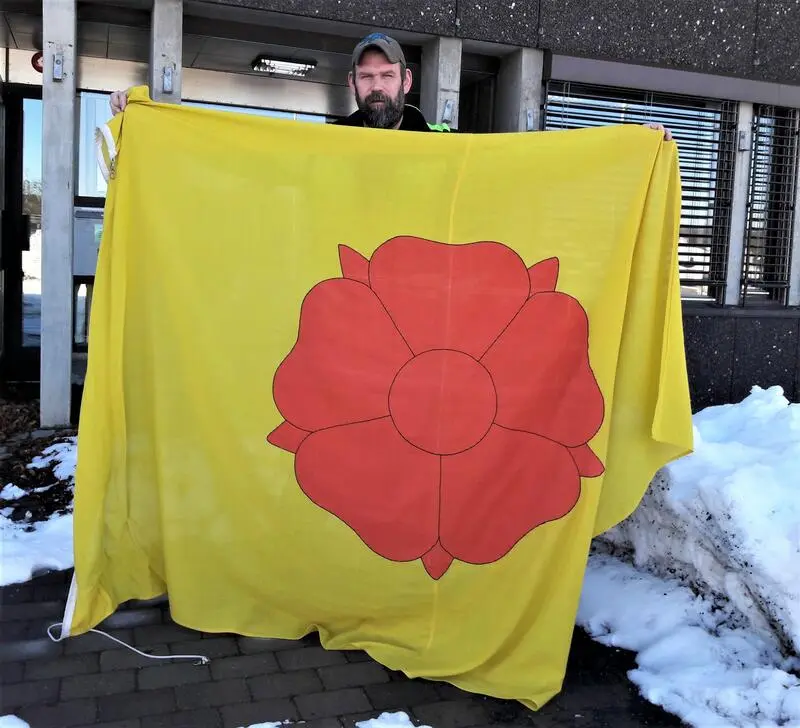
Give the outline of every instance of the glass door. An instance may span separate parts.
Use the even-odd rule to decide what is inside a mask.
[[[4,94],[5,116],[5,152],[3,221],[2,240],[3,324],[4,344],[2,354],[3,373],[6,379],[13,381],[38,381],[39,371],[41,320],[41,241],[42,145],[42,105],[40,88],[8,85]]]

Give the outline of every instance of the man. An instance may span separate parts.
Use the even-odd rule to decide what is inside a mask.
[[[383,33],[374,33],[367,36],[357,44],[352,54],[351,69],[348,75],[348,85],[353,93],[358,108],[353,114],[336,122],[340,125],[409,131],[450,131],[446,125],[429,123],[419,109],[406,103],[406,97],[412,86],[413,78],[400,45],[396,40]],[[116,114],[124,110],[127,102],[127,92],[119,91],[112,94],[110,102],[112,113]],[[671,132],[661,124],[647,123],[642,126],[662,131],[667,141],[672,139]]]

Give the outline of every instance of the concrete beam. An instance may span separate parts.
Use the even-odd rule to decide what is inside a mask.
[[[42,263],[40,405],[40,420],[43,427],[68,425],[70,421],[73,299],[73,280],[72,276],[75,136],[76,108],[76,0],[42,0],[44,61],[42,97],[43,101],[43,118]]]
[[[154,0],[152,9],[149,78],[149,85],[151,97],[154,101],[180,103],[182,87],[183,0]]]
[[[741,301],[741,287],[747,230],[747,220],[753,135],[754,104],[740,101],[738,113],[737,146],[734,170],[730,234],[724,300],[725,306],[738,306]]]
[[[422,47],[421,109],[429,123],[445,123],[453,129],[458,129],[458,112],[461,74],[462,40],[455,38],[438,37]]]
[[[502,132],[539,131],[542,124],[543,81],[544,51],[530,48],[521,48],[504,58],[498,75],[495,111],[495,131]]]

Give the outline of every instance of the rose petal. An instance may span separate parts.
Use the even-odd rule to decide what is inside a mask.
[[[435,546],[422,557],[422,562],[427,573],[435,580],[440,579],[447,571],[451,565],[454,559],[438,542]]]
[[[603,397],[590,365],[588,353],[588,320],[585,311],[575,299],[563,293],[553,292],[536,294],[527,302],[519,314],[481,360],[493,377],[498,397],[497,424],[547,437],[570,447],[576,447],[589,441],[599,429],[604,417]]]
[[[440,467],[439,458],[421,451],[406,442],[395,429],[389,418],[336,427],[311,434],[302,444],[296,455],[296,475],[301,488],[311,500],[349,525],[372,550],[389,560],[408,561],[421,558],[437,543],[438,534]]]
[[[605,470],[603,462],[598,458],[589,445],[583,445],[576,448],[571,448],[570,453],[581,476],[589,478],[598,477],[603,474]]]
[[[548,291],[554,291],[556,287],[559,273],[559,260],[556,256],[539,262],[529,268],[529,275],[531,286],[531,294]]]
[[[472,564],[492,563],[502,558],[528,533],[541,524],[561,518],[573,508],[579,499],[581,482],[575,465],[567,449],[555,442],[535,435],[494,426],[483,441],[470,450],[456,455],[442,457],[442,481],[440,539],[443,548],[457,559]]]
[[[295,453],[303,441],[310,433],[300,429],[287,422],[283,422],[268,435],[267,441],[274,446],[285,450],[289,452]]]
[[[411,354],[379,300],[367,286],[351,280],[336,279],[322,282],[313,288],[302,305],[298,341],[276,372],[273,385],[275,402],[284,418],[299,429],[312,431],[336,425],[378,418],[388,414],[388,395],[394,377],[400,368],[411,358]]]
[[[506,246],[492,242],[482,242],[460,245],[448,245],[413,237],[397,237],[386,242],[373,254],[370,265],[370,285],[384,304],[411,348],[416,354],[433,349],[453,349],[480,357],[519,310],[529,295],[530,285],[528,270],[517,254]]]
[[[339,250],[340,266],[344,277],[350,279],[369,285],[369,262],[366,258],[356,251],[344,245],[340,245]]]

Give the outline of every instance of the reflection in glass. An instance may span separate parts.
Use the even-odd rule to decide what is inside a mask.
[[[40,346],[41,324],[41,242],[42,158],[42,101],[38,99],[25,99],[23,103],[23,214],[29,216],[29,238],[28,249],[22,252],[23,287],[23,346]]]

